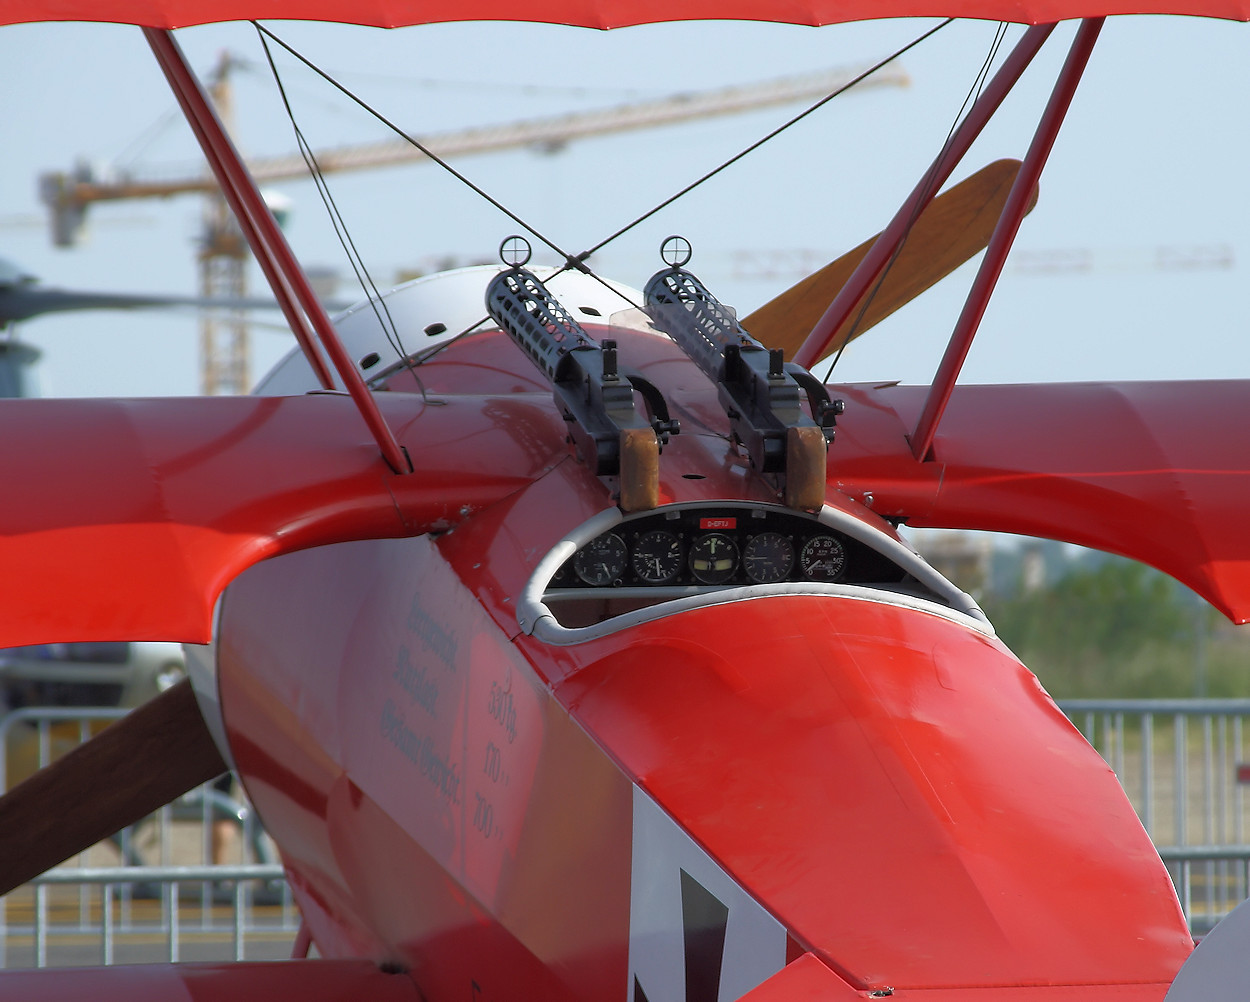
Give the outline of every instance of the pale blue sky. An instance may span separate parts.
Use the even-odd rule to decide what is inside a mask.
[[[1041,201],[1016,246],[1032,252],[1084,248],[1092,254],[1092,274],[1047,277],[1009,272],[965,368],[973,381],[1250,376],[1250,338],[1244,318],[1244,261],[1249,259],[1246,102],[1250,92],[1250,37],[1244,24],[1158,17],[1109,21],[1042,183]],[[734,23],[660,25],[606,32],[521,24],[440,25],[394,31],[300,24],[273,27],[416,133],[490,123],[874,60],[921,31],[918,21],[816,28]],[[842,98],[592,261],[614,279],[640,287],[658,265],[657,242],[671,232],[683,232],[696,246],[692,267],[721,299],[747,312],[797,278],[744,276],[741,255],[811,251],[833,257],[882,226],[939,146],[990,44],[993,24],[955,24],[902,60],[913,85]],[[0,136],[0,252],[52,284],[97,289],[191,293],[196,286],[194,247],[201,204],[196,197],[95,206],[86,242],[72,251],[52,249],[36,193],[36,174],[86,158],[104,165],[131,154],[135,143],[174,105],[137,28],[55,23],[0,31]],[[574,252],[591,244],[791,114],[787,109],[578,143],[555,157],[527,151],[463,160],[461,169]],[[362,251],[381,281],[442,254],[484,257],[515,227],[430,165],[343,176],[332,183]],[[65,395],[190,393],[198,387],[196,325],[192,316],[84,313],[29,322],[21,334],[45,351],[44,389]],[[971,276],[960,273],[846,353],[841,379],[929,379]],[[1022,156],[1072,30],[1065,25],[1036,62],[998,124],[972,152],[959,176],[999,156]],[[305,130],[318,146],[380,137],[376,127],[301,70],[288,75]],[[254,155],[288,152],[295,146],[269,80],[262,71],[237,78],[241,144]],[[342,266],[311,183],[282,185],[296,207],[288,235],[306,264]],[[186,29],[177,36],[202,74],[225,47],[259,63],[263,58],[250,25]],[[199,155],[180,117],[144,149],[141,165],[188,165]],[[1226,248],[1230,265],[1185,273],[1152,268],[1154,248]],[[290,344],[282,334],[254,333],[254,376]]]

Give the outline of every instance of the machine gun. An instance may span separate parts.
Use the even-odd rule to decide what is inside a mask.
[[[646,311],[655,327],[666,332],[717,386],[719,399],[729,418],[733,438],[746,452],[754,468],[772,481],[782,494],[787,506],[810,510],[821,508],[825,499],[827,450],[834,437],[836,418],[845,409],[843,400],[831,400],[826,388],[809,371],[793,363],[785,363],[780,349],[770,350],[753,338],[738,322],[734,312],[720,303],[684,265],[689,261],[689,245],[681,237],[665,240],[664,253],[671,266],[653,276],[644,289]],[[801,408],[800,390],[806,395],[811,418]]]
[[[583,461],[617,493],[619,507],[627,513],[657,507],[659,452],[670,436],[679,432],[678,422],[670,418],[667,404],[659,390],[641,375],[619,366],[615,340],[594,341],[535,275],[522,266],[529,261],[527,253],[489,283],[486,293],[486,310],[551,382],[554,396],[570,426],[572,439]],[[645,420],[635,411],[633,394],[636,389],[642,395],[650,415]],[[520,240],[528,252],[528,244],[515,236],[504,243]]]

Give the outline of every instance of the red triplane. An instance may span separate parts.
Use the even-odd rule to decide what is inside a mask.
[[[176,688],[0,800],[3,883],[8,890],[231,765],[278,845],[317,961],[3,973],[0,999],[423,999],[429,1002],[779,1002],[893,997],[903,1002],[1161,1001],[1193,946],[1167,874],[1113,775],[994,632],[975,602],[928,566],[895,532],[900,523],[1045,535],[1133,556],[1173,574],[1239,622],[1250,616],[1250,443],[1242,427],[1246,382],[957,386],[955,378],[1105,15],[1122,9],[1088,2],[897,4],[684,0],[659,7],[634,0],[529,3],[336,0],[8,0],[0,20],[104,19],[141,25],[303,347],[250,398],[2,401],[0,645],[95,639],[175,639],[193,644],[193,686]],[[672,239],[642,291],[603,281],[576,257],[564,269],[530,268],[524,240],[505,241],[503,265],[430,276],[387,297],[396,326],[422,338],[422,351],[387,364],[376,313],[357,308],[331,327],[167,29],[246,16],[396,24],[448,19],[519,18],[610,26],[667,18],[744,17],[814,22],[932,13],[1034,22],[884,234],[740,322],[698,278],[683,240]],[[823,385],[807,368],[877,318],[989,245],[933,386]],[[1024,161],[996,163],[932,199],[1059,18],[1085,17]],[[1165,0],[1132,9],[1246,18],[1236,5]]]

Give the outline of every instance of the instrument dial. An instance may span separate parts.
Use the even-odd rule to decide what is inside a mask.
[[[586,584],[597,587],[608,585],[619,578],[625,569],[628,556],[626,545],[621,537],[614,533],[605,533],[585,545],[574,557],[573,566],[578,577]]]
[[[743,550],[743,563],[747,576],[755,583],[770,583],[784,580],[790,573],[795,561],[795,549],[788,537],[776,532],[765,532],[752,537]]]
[[[639,536],[634,544],[632,560],[632,566],[635,573],[641,580],[651,584],[661,584],[673,580],[681,570],[682,554],[681,543],[677,536],[665,530],[652,530]]]
[[[800,556],[800,564],[803,574],[808,580],[822,582],[834,582],[840,577],[845,567],[846,555],[843,545],[838,539],[830,535],[820,535],[812,538],[804,544]]]
[[[739,555],[737,546],[730,537],[722,533],[705,533],[696,539],[691,547],[689,558],[689,567],[695,578],[704,584],[718,584],[730,580],[737,568]]]

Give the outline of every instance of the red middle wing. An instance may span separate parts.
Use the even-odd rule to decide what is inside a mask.
[[[342,540],[408,535],[448,526],[526,483],[564,455],[562,425],[550,407],[523,396],[485,402],[480,398],[453,398],[426,405],[418,396],[382,394],[379,400],[418,472],[401,478],[390,473],[349,400],[337,395],[279,398],[191,398],[144,400],[0,400],[0,426],[23,431],[0,439],[0,463],[9,489],[0,517],[0,564],[12,570],[0,579],[0,647],[40,642],[128,638],[206,642],[215,596],[241,569],[276,553]]]
[[[905,518],[910,525],[993,530],[1053,538],[1113,552],[1149,563],[1193,588],[1237,622],[1250,621],[1250,527],[1244,515],[1244,501],[1250,488],[1250,443],[1242,422],[1250,406],[1250,381],[993,385],[957,387],[939,430],[932,463],[917,463],[905,438],[913,428],[926,391],[923,387],[838,388],[848,405],[830,456],[830,484],[856,498],[871,496],[871,508],[883,516]]]

